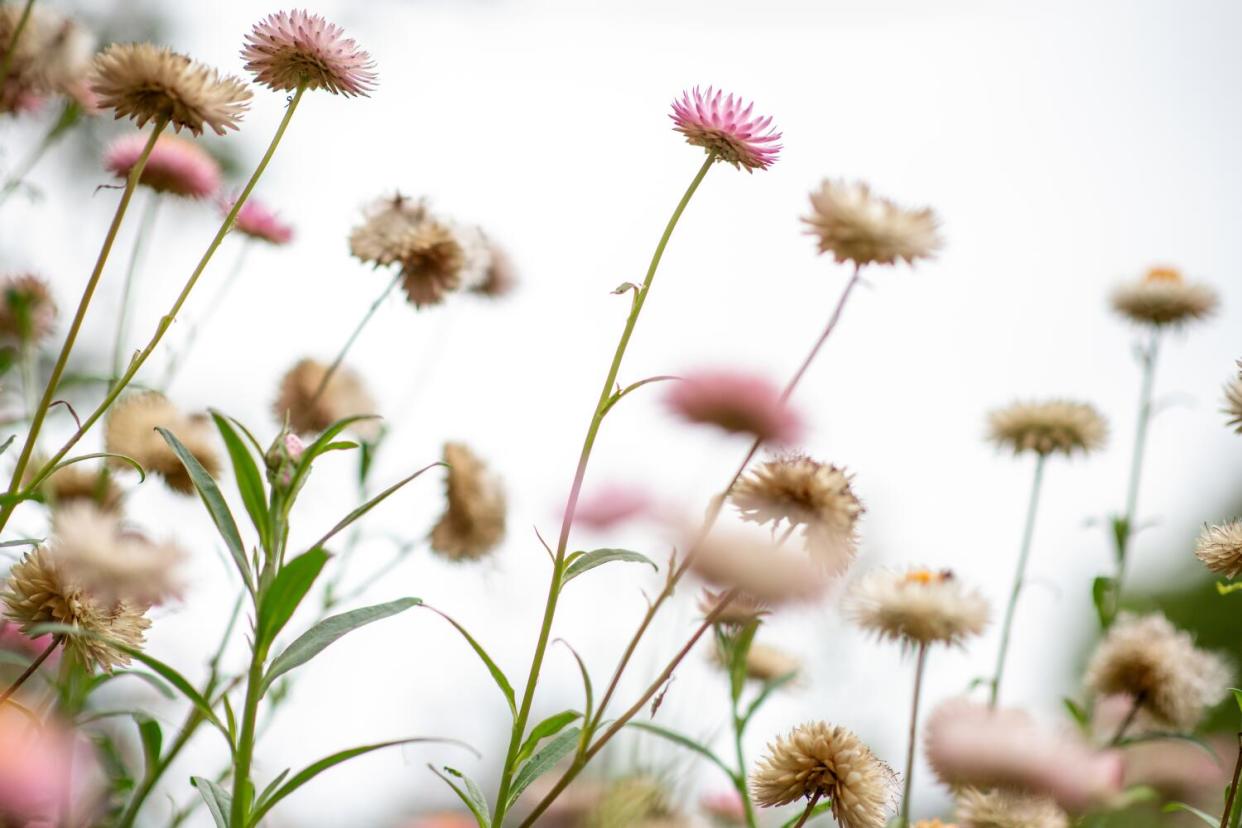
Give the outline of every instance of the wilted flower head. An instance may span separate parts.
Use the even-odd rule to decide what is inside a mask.
[[[392,196],[379,199],[366,210],[364,222],[352,230],[349,239],[350,253],[362,261],[377,266],[387,266],[401,261],[406,251],[406,239],[413,229],[428,219],[429,213],[423,201],[411,198],[398,192]]]
[[[1242,570],[1242,521],[1233,521],[1225,524],[1206,526],[1196,541],[1195,556],[1211,571],[1233,580]]]
[[[470,288],[471,292],[490,298],[501,298],[510,294],[516,289],[519,279],[511,258],[505,250],[495,243],[490,243],[484,277],[480,283]]]
[[[1214,312],[1219,302],[1217,292],[1206,284],[1188,282],[1177,269],[1166,267],[1152,267],[1141,280],[1119,286],[1113,291],[1111,299],[1114,311],[1138,324],[1156,327],[1176,326],[1207,317]]]
[[[341,365],[324,384],[329,366],[309,358],[302,358],[282,378],[273,410],[275,417],[282,422],[288,417],[289,426],[296,434],[307,435],[320,432],[339,420],[355,416],[370,416],[375,414],[376,404],[366,389],[359,374]],[[365,437],[373,436],[375,428],[373,420],[364,420],[354,424],[354,430]]]
[[[105,604],[126,601],[136,606],[159,604],[180,594],[182,584],[177,570],[187,556],[182,549],[172,543],[155,543],[135,532],[125,530],[116,516],[102,511],[86,503],[80,502],[63,507],[56,514],[49,546],[58,568],[65,579]]]
[[[752,116],[753,104],[747,104],[741,99],[710,87],[704,92],[697,87],[691,92],[683,92],[682,99],[673,101],[671,117],[675,125],[674,129],[685,136],[687,143],[701,147],[718,159],[750,172],[756,169],[766,169],[774,163],[782,147],[778,142],[782,135],[771,129],[772,117]]]
[[[596,531],[608,529],[642,516],[653,508],[652,498],[645,489],[634,486],[611,483],[594,489],[578,501],[574,514],[574,525]]]
[[[26,555],[11,568],[0,599],[5,603],[4,615],[20,624],[22,631],[27,633],[38,625],[56,623],[75,626],[92,635],[74,635],[65,637],[64,647],[76,656],[87,669],[97,667],[107,670],[130,663],[129,656],[114,646],[113,641],[135,648],[141,646],[150,623],[144,616],[146,608],[125,602],[106,603],[84,591],[68,578],[48,549],[41,547]]]
[[[1005,408],[994,410],[988,415],[988,438],[999,447],[1011,449],[1014,453],[1031,452],[1043,455],[1059,452],[1069,456],[1078,451],[1089,453],[1103,446],[1107,437],[1107,423],[1099,412],[1089,404],[1057,399],[1044,402],[1017,402]]]
[[[359,48],[353,39],[346,38],[341,28],[303,10],[274,13],[256,24],[246,37],[241,56],[247,62],[245,68],[253,73],[257,81],[277,91],[290,91],[302,86],[309,90],[324,89],[331,93],[349,96],[366,95],[375,89],[377,78],[370,55]]]
[[[1242,434],[1242,375],[1241,373],[1224,386],[1225,407],[1223,411],[1228,417],[1227,424],[1238,433]],[[1241,360],[1238,367],[1242,367]]]
[[[802,666],[798,659],[777,648],[761,643],[753,643],[748,647],[745,669],[746,677],[764,683],[774,681],[799,672]],[[716,653],[718,665],[726,667],[721,650],[717,648]]]
[[[196,490],[192,480],[177,454],[155,428],[165,428],[177,438],[212,477],[220,471],[220,461],[213,439],[213,430],[204,418],[184,414],[161,393],[153,390],[126,395],[109,410],[105,431],[105,448],[110,453],[124,455],[136,460],[146,472],[158,474],[170,488],[182,494],[194,494]],[[131,468],[128,463],[115,459],[114,464],[119,468]]]
[[[740,794],[735,789],[722,789],[704,794],[699,801],[701,810],[711,818],[716,824],[728,826],[739,826],[746,825],[746,816],[745,805]]]
[[[967,788],[957,793],[956,816],[963,828],[1070,828],[1069,816],[1049,798],[1034,795],[997,790],[989,791]]]
[[[968,638],[982,634],[990,615],[988,603],[978,591],[966,588],[951,572],[911,569],[903,572],[877,568],[866,574],[853,585],[847,598],[847,610],[857,625],[884,639],[898,641],[904,645],[919,646],[937,643],[960,645]]]
[[[210,196],[218,189],[220,182],[220,168],[214,158],[194,142],[170,135],[161,135],[155,143],[139,178],[139,183],[157,192],[198,199]],[[148,139],[146,135],[136,133],[121,137],[112,143],[105,153],[103,166],[119,178],[125,179],[141,156]]]
[[[11,706],[0,707],[0,815],[17,818],[18,824],[35,826],[37,819],[66,805],[74,793],[72,766],[74,755],[72,734],[52,719],[40,722]]]
[[[841,828],[883,828],[892,812],[896,790],[896,776],[890,767],[882,761],[849,729],[820,722],[812,722],[798,726],[788,736],[772,742],[750,777],[750,786],[755,802],[763,808],[784,805],[816,796],[831,800],[833,815]]]
[[[53,331],[57,310],[48,285],[44,280],[32,274],[17,274],[4,277],[0,284],[0,337],[28,343],[40,341]]]
[[[886,198],[873,194],[867,183],[824,179],[819,190],[810,194],[812,213],[803,220],[810,226],[809,233],[818,237],[820,253],[831,253],[837,262],[851,262],[858,266],[873,264],[893,264],[901,260],[911,265],[918,260],[932,257],[943,245],[938,231],[939,221],[931,208],[907,209]]]
[[[393,197],[382,199],[370,208],[364,222],[352,231],[349,240],[351,253],[361,260],[379,267],[397,264],[401,266],[402,285],[410,302],[417,307],[441,302],[447,294],[460,288],[468,275],[480,285],[486,278],[488,250],[474,230],[463,235],[463,228],[456,228],[431,216],[422,202],[398,194]]]
[[[235,218],[234,229],[250,238],[266,242],[277,246],[289,243],[293,237],[293,228],[282,220],[265,204],[251,196],[240,208]],[[221,203],[221,211],[227,215],[235,203],[234,198]]]
[[[1079,812],[1104,803],[1121,793],[1124,768],[1122,753],[1113,750],[1097,751],[1072,734],[1049,731],[1036,724],[1024,711],[992,708],[962,699],[954,699],[940,705],[929,718],[925,730],[927,759],[940,780],[950,787],[998,788],[1050,796],[1068,811]]]
[[[252,95],[242,81],[232,76],[222,76],[214,69],[193,61],[188,57],[148,43],[111,45],[96,58],[91,89],[98,97],[99,107],[114,109],[116,118],[131,117],[140,128],[150,121],[168,120],[178,131],[182,126],[198,136],[206,126],[223,136],[227,129],[236,129]]]
[[[93,39],[90,33],[75,21],[42,4],[36,3],[8,59],[9,72],[4,87],[0,92],[0,111],[18,111],[23,101],[57,93],[77,95],[90,68],[93,55]],[[0,61],[5,59],[26,4],[7,3],[0,7]]]
[[[829,583],[829,575],[802,554],[796,554],[775,544],[763,533],[718,529],[707,536],[695,549],[692,539],[681,547],[690,550],[690,567],[695,574],[708,583],[723,589],[738,589],[752,607],[755,603],[773,605],[812,600],[823,594]]]
[[[1085,684],[1094,693],[1102,696],[1121,694],[1128,696],[1158,723],[1180,731],[1190,731],[1200,722],[1207,708],[1219,702],[1225,695],[1233,672],[1219,656],[1196,648],[1190,633],[1176,629],[1160,612],[1141,616],[1126,613],[1119,617],[1095,651],[1087,667]]]
[[[496,547],[504,537],[506,517],[506,497],[499,481],[464,443],[445,443],[443,456],[448,468],[446,479],[446,510],[431,531],[431,550],[454,560],[470,560],[480,558]]]
[[[802,420],[785,402],[777,388],[764,378],[752,374],[729,370],[710,370],[693,373],[674,383],[664,399],[673,412],[689,422],[716,426],[728,432],[749,434],[765,442],[787,443],[796,440],[802,432]]]
[[[402,266],[402,286],[409,301],[417,307],[441,303],[446,295],[461,286],[463,270],[466,261],[463,248],[456,234],[447,226],[435,221],[424,221],[411,230],[403,239],[405,248],[401,258]]]

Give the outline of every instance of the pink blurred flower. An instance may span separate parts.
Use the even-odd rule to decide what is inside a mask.
[[[72,735],[50,722],[40,723],[11,707],[2,707],[0,711],[0,813],[21,818],[35,818],[64,807],[71,797],[73,750]]]
[[[720,159],[751,172],[756,169],[766,169],[776,160],[781,147],[778,141],[782,135],[771,130],[771,117],[752,117],[753,104],[743,105],[743,100],[709,87],[704,94],[697,86],[692,92],[684,92],[681,100],[673,100],[671,117],[676,130],[684,135],[688,143],[702,147]]]
[[[1125,768],[1121,752],[1113,750],[1096,750],[1074,735],[1040,728],[1023,710],[992,709],[960,697],[941,704],[929,717],[926,728],[926,751],[929,762],[940,780],[950,786],[996,787],[1052,796],[1067,811],[1078,812],[1105,802],[1121,792]]]
[[[218,163],[198,145],[188,140],[164,134],[156,141],[138,182],[158,192],[193,198],[204,198],[213,194],[220,185],[220,169]],[[119,178],[125,178],[139,158],[149,137],[136,133],[121,137],[112,143],[105,152],[104,167]]]
[[[7,620],[0,620],[0,650],[19,653],[35,657],[43,653],[52,642],[51,634],[31,638],[22,633],[17,625]],[[58,657],[59,651],[53,654],[52,658]]]
[[[752,603],[775,605],[816,599],[822,595],[832,580],[808,555],[784,549],[772,542],[767,532],[752,530],[716,530],[695,547],[693,535],[688,533],[684,543],[678,544],[678,548],[689,550],[691,569],[698,577],[715,586],[727,589],[737,589]]]
[[[370,55],[359,48],[353,39],[345,38],[341,28],[303,10],[274,13],[256,24],[246,38],[246,42],[241,54],[246,63],[246,69],[254,73],[259,82],[279,91],[293,90],[301,86],[311,90],[324,89],[332,93],[349,96],[366,95],[375,88],[377,78]]]
[[[293,239],[293,228],[278,217],[267,205],[250,196],[237,213],[234,224],[236,230],[252,238],[267,242],[274,245],[285,245]],[[221,202],[221,208],[224,213],[230,212],[237,199],[229,199]]]
[[[695,373],[674,384],[666,396],[666,402],[673,411],[689,422],[710,424],[732,433],[748,433],[764,441],[786,443],[794,441],[802,434],[802,420],[785,403],[776,387],[763,377],[732,370],[714,370]]]
[[[643,515],[651,510],[653,504],[650,496],[642,488],[615,483],[610,483],[597,488],[581,499],[576,507],[574,525],[597,531],[605,530]]]
[[[745,805],[740,794],[735,790],[730,789],[711,792],[704,795],[700,800],[700,808],[717,823],[725,825],[746,825]]]
[[[467,813],[451,812],[428,814],[414,818],[410,821],[403,824],[402,828],[477,828],[477,823],[473,816]]]

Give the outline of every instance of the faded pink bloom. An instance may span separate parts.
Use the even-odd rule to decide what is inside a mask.
[[[276,245],[285,245],[293,239],[293,228],[278,217],[267,205],[250,196],[239,210],[235,219],[234,228],[247,236]],[[225,214],[232,209],[236,199],[229,199],[221,202],[221,209]]]
[[[52,642],[52,634],[32,638],[21,632],[19,626],[8,620],[0,620],[0,650],[19,653],[35,658],[43,653]],[[59,658],[59,648],[53,654],[45,664],[55,664],[55,660]]]
[[[756,169],[767,169],[776,159],[782,147],[778,142],[782,134],[771,131],[772,117],[752,117],[753,104],[743,105],[743,100],[709,87],[704,94],[697,86],[692,92],[684,92],[681,100],[673,100],[671,117],[675,124],[675,130],[683,134],[689,144],[702,147],[722,160],[751,172]]]
[[[171,135],[163,135],[156,141],[138,182],[158,192],[196,199],[210,196],[218,189],[220,182],[220,169],[218,164],[207,152],[191,141]],[[103,166],[119,178],[125,178],[141,155],[148,139],[144,134],[136,133],[121,137],[112,143],[105,153]]]
[[[781,548],[770,540],[768,534],[759,530],[716,530],[695,547],[692,537],[678,547],[689,551],[691,569],[704,581],[724,589],[738,589],[751,602],[774,605],[815,599],[822,595],[831,581],[830,577],[804,553]]]
[[[634,486],[612,483],[597,488],[578,502],[575,512],[574,525],[592,530],[602,531],[641,516],[650,511],[653,505],[651,497],[644,490]]]
[[[780,392],[767,379],[751,374],[730,370],[709,370],[689,375],[674,384],[666,396],[666,402],[673,411],[689,422],[714,425],[730,433],[748,433],[766,442],[790,443],[802,434],[802,420],[781,398]]]
[[[1096,750],[1073,734],[1048,730],[1038,725],[1025,712],[1012,709],[992,709],[960,697],[941,704],[930,716],[925,729],[927,758],[938,777],[947,785],[1007,789],[1051,796],[1067,811],[1078,812],[1106,802],[1121,792],[1125,768],[1122,753],[1114,750]]]
[[[305,448],[305,444],[299,436],[289,432],[284,439],[286,452],[292,461],[298,461],[301,457]]]
[[[256,24],[248,35],[241,55],[247,62],[245,68],[254,73],[257,80],[275,90],[288,91],[303,86],[308,90],[325,89],[334,94],[349,96],[366,95],[375,88],[377,78],[370,55],[359,48],[353,39],[345,38],[341,28],[303,10],[275,13]]]
[[[0,709],[0,814],[24,818],[40,817],[66,806],[72,794],[70,769],[73,762],[73,743],[71,735],[52,722],[38,723],[9,705]]]
[[[425,815],[413,818],[410,822],[403,823],[402,828],[477,828],[477,823],[473,816],[468,813],[450,812],[444,812]]]
[[[705,794],[700,800],[700,808],[718,824],[732,826],[746,824],[746,816],[745,807],[741,795],[734,789],[716,791]]]

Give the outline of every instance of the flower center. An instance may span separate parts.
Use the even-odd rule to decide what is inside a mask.
[[[945,570],[934,572],[930,570],[922,569],[915,569],[906,573],[904,579],[906,583],[915,583],[923,585],[938,584],[950,580],[953,576],[951,571]]]
[[[1183,276],[1178,268],[1159,266],[1150,268],[1143,279],[1147,283],[1181,283],[1183,280]]]

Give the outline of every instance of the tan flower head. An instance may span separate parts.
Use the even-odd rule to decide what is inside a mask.
[[[444,461],[449,467],[446,477],[446,510],[431,531],[431,550],[453,560],[472,560],[482,557],[495,548],[504,537],[506,520],[506,497],[499,481],[465,444],[449,442],[444,445]]]
[[[1219,300],[1216,291],[1207,284],[1188,282],[1177,269],[1165,267],[1152,267],[1141,280],[1116,287],[1111,296],[1112,306],[1116,312],[1136,323],[1154,327],[1177,326],[1209,316],[1216,310]]]
[[[193,61],[188,57],[148,43],[111,45],[96,58],[92,86],[100,107],[113,109],[117,118],[130,117],[141,127],[149,121],[168,120],[178,131],[183,127],[198,135],[207,127],[222,135],[229,129],[236,129],[252,95],[244,83],[233,76],[222,76],[214,69]]]
[[[74,463],[56,471],[40,484],[39,489],[54,510],[66,507],[75,503],[87,503],[102,511],[114,513],[120,512],[123,493],[114,480],[107,466],[88,468],[81,463]],[[33,478],[33,469],[27,475],[27,483]]]
[[[769,744],[767,752],[750,776],[750,786],[755,802],[762,807],[780,806],[816,796],[831,800],[833,815],[841,828],[883,828],[892,812],[896,793],[896,776],[890,767],[882,761],[849,729],[820,722],[811,722],[799,726],[788,735]]]
[[[397,193],[393,196],[379,199],[367,209],[363,223],[353,229],[349,238],[350,253],[362,261],[377,266],[386,266],[400,261],[405,250],[403,241],[407,233],[427,219],[428,213],[425,202]]]
[[[819,190],[810,194],[812,213],[803,219],[810,227],[808,232],[818,237],[820,253],[831,253],[837,262],[851,262],[859,266],[871,264],[893,264],[901,260],[911,265],[918,260],[932,257],[943,244],[938,232],[939,222],[931,208],[913,210],[901,207],[891,200],[873,194],[867,183],[824,180]]]
[[[376,405],[358,374],[343,365],[339,366],[325,385],[323,382],[329,366],[309,358],[302,358],[282,378],[273,410],[275,417],[282,422],[287,418],[291,429],[297,434],[308,435],[320,432],[339,420],[354,416],[367,416],[376,414]],[[370,439],[378,432],[375,420],[361,420],[352,426],[353,431],[366,439]]]
[[[963,828],[1069,828],[1070,822],[1068,815],[1058,807],[1053,800],[1043,797],[997,790],[985,792],[974,788],[967,788],[957,793],[956,816]]]
[[[901,572],[878,568],[866,574],[852,586],[846,602],[847,612],[858,625],[884,639],[898,641],[904,645],[917,646],[938,643],[960,645],[968,638],[981,634],[987,625],[990,613],[988,603],[978,591],[966,588],[951,572],[914,569]]]
[[[1031,452],[1043,455],[1059,452],[1069,456],[1078,451],[1088,453],[1104,446],[1107,436],[1107,422],[1092,405],[1067,400],[1055,399],[1044,402],[1017,402],[1007,407],[992,411],[988,417],[988,438],[999,447],[1011,449],[1014,453]]]
[[[406,233],[402,239],[404,250],[401,260],[402,266],[402,285],[410,302],[417,307],[440,303],[448,293],[457,289],[461,284],[463,267],[465,260],[463,248],[456,235],[449,227],[434,221],[425,221]]]
[[[4,614],[26,632],[41,624],[58,623],[75,626],[90,634],[102,636],[130,647],[142,647],[150,621],[144,617],[146,609],[123,602],[104,604],[65,579],[57,563],[47,549],[39,548],[26,555],[12,567],[0,598],[5,604]],[[109,641],[85,636],[70,636],[65,639],[65,648],[77,657],[88,670],[97,667],[108,671],[129,663],[130,658]]]
[[[679,547],[690,551],[689,566],[697,576],[712,585],[726,589],[737,589],[750,605],[777,605],[813,600],[821,596],[829,584],[830,577],[805,555],[779,547],[762,532],[717,529],[695,547],[693,534]]]
[[[1224,387],[1225,406],[1223,411],[1228,417],[1227,424],[1238,433],[1242,435],[1242,374],[1235,377],[1228,383]],[[1242,368],[1242,360],[1238,363]]]
[[[1208,526],[1204,528],[1196,542],[1195,555],[1210,571],[1220,574],[1230,579],[1236,578],[1242,570],[1242,521],[1233,521],[1225,524]]]
[[[9,59],[9,71],[4,90],[0,94],[0,110],[12,107],[14,94],[43,95],[74,92],[89,71],[93,54],[93,39],[90,33],[75,21],[41,4],[35,4]],[[0,7],[0,58],[4,57],[22,16],[24,4],[8,3]]]
[[[53,332],[57,310],[48,285],[43,279],[31,274],[21,274],[6,277],[0,283],[0,337],[28,343],[41,341]]]
[[[767,607],[747,596],[739,594],[731,600],[717,617],[715,623],[735,625],[743,625],[760,618],[768,613]],[[698,610],[706,617],[717,607],[723,598],[725,593],[703,588],[698,601]]]
[[[752,643],[748,649],[746,663],[746,677],[762,682],[771,682],[799,672],[802,665],[798,659],[774,647],[759,643]],[[716,661],[719,666],[725,666],[720,648],[715,648]]]
[[[679,823],[668,794],[658,780],[644,775],[623,777],[609,785],[592,812],[583,822],[583,828],[655,828],[659,826],[675,826]]]
[[[155,543],[136,533],[123,529],[119,519],[83,501],[62,507],[55,515],[49,548],[64,579],[108,606],[122,600],[136,606],[159,604],[179,595],[182,585],[177,570],[186,557],[183,550],[171,543]]]
[[[477,285],[471,288],[472,292],[486,297],[495,299],[502,298],[512,293],[517,287],[519,280],[517,271],[507,251],[495,243],[489,243],[489,254],[483,280]]]
[[[1160,613],[1147,615],[1122,614],[1096,649],[1087,667],[1085,683],[1089,690],[1099,696],[1122,694],[1134,699],[1158,724],[1180,731],[1190,731],[1200,722],[1207,708],[1219,702],[1225,695],[1233,672],[1219,656],[1196,648],[1189,633],[1177,629]]]
[[[170,488],[182,494],[195,494],[195,486],[180,459],[156,428],[165,428],[177,438],[212,477],[220,472],[220,462],[213,439],[213,430],[206,418],[185,415],[159,392],[147,391],[128,395],[117,402],[109,412],[105,430],[105,447],[108,452],[125,455],[134,459],[148,472],[161,476]],[[127,463],[114,459],[114,465],[119,468],[131,468]]]

